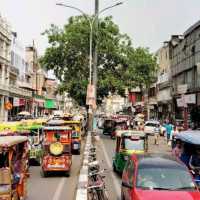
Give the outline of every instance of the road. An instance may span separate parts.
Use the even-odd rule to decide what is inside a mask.
[[[82,155],[73,155],[71,174],[70,177],[65,177],[60,174],[50,176],[50,177],[46,178],[42,178],[40,175],[40,167],[34,166],[30,167],[30,177],[28,181],[28,200],[74,200],[75,196],[75,194],[78,178],[79,173],[81,165]]]
[[[71,175],[69,178],[58,174],[53,176],[53,175],[47,178],[42,178],[40,175],[40,167],[34,166],[30,167],[30,177],[28,181],[28,200],[74,200],[75,194],[78,178],[79,172],[81,165],[82,155],[73,155],[73,162],[72,166]],[[105,175],[106,175],[105,182],[106,180],[106,187],[108,191],[109,200],[120,200],[121,186],[121,177],[113,172],[112,167],[112,158],[114,154],[115,148],[115,140],[111,140],[109,136],[105,136],[100,133],[101,139],[97,143],[97,153],[101,163],[102,168],[106,169]],[[166,146],[166,142],[162,137],[159,145],[153,145],[153,141],[151,137],[149,140],[149,151],[153,153],[170,153],[170,148]]]
[[[98,148],[97,152],[100,160],[101,160],[101,164],[102,168],[106,169],[106,173],[105,171],[106,179],[105,177],[107,191],[109,196],[109,200],[120,200],[121,198],[121,177],[112,171],[112,159],[114,155],[115,149],[115,140],[111,140],[109,136],[105,136],[100,133],[100,141],[97,142],[97,146]],[[165,137],[160,137],[160,144],[158,145],[154,145],[153,138],[149,136],[149,152],[154,153],[165,153],[169,154],[171,152],[170,147],[168,147],[164,138]]]

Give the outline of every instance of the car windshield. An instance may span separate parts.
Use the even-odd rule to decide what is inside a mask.
[[[125,149],[130,150],[144,150],[144,140],[140,139],[136,140],[133,140],[129,138],[125,138],[124,142],[125,146]]]
[[[149,168],[142,168],[138,170],[137,185],[138,188],[149,189],[154,190],[152,189],[159,190],[195,190],[195,186],[190,174],[189,173],[186,169],[182,168],[168,168],[164,167],[155,169],[155,167]]]

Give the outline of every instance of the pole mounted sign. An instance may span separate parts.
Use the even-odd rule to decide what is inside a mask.
[[[92,107],[94,110],[96,108],[95,97],[95,89],[94,85],[90,84],[88,84],[87,89],[86,106],[87,105],[93,106]]]

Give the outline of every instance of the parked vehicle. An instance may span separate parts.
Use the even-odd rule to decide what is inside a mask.
[[[160,156],[152,155],[148,154],[140,155],[133,154],[128,161],[126,165],[123,173],[122,180],[121,199],[124,200],[151,200],[149,199],[156,200],[170,200],[168,199],[178,200],[182,199],[187,200],[196,200],[200,199],[200,194],[196,186],[190,173],[185,165],[168,156]]]
[[[155,127],[159,126],[160,128],[160,135],[163,136],[165,135],[166,131],[165,127],[161,126],[159,121],[151,120],[153,121],[146,121],[144,127],[144,132],[151,135],[154,135],[155,131],[154,132],[155,128]]]
[[[110,118],[106,118],[108,119],[105,119],[104,123],[103,132],[104,135],[111,135],[114,130],[115,132],[115,120]]]
[[[72,140],[71,138],[72,130],[70,127],[64,126],[47,126],[45,127],[44,128],[44,139],[43,148],[44,154],[42,160],[42,174],[45,178],[46,175],[47,177],[49,172],[53,172],[58,171],[64,172],[66,176],[70,176],[70,171],[72,163],[71,144]]]
[[[26,199],[27,195],[27,179],[28,173],[27,175],[28,167],[28,148],[27,141],[28,143],[28,138],[24,136],[4,136],[0,137],[0,199],[3,200],[13,200]]]
[[[70,127],[72,128],[72,143],[71,148],[72,146],[72,152],[80,154],[81,148],[81,140],[82,130],[83,132],[82,127],[82,123],[79,121],[65,121],[65,124]]]
[[[116,137],[117,137],[116,141],[116,145],[115,154],[113,160],[113,169],[115,172],[122,173],[127,160],[128,160],[129,156],[134,153],[138,154],[142,154],[148,151],[148,136],[143,131],[127,130],[119,130],[121,131],[117,131]]]

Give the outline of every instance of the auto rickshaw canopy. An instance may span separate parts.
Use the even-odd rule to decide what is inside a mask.
[[[53,119],[49,120],[46,124],[48,126],[61,126],[65,124],[65,121],[61,119]]]
[[[20,143],[28,141],[28,137],[24,136],[4,136],[0,137],[0,148],[10,147]]]
[[[142,137],[146,137],[146,133],[144,131],[130,130],[117,130],[116,132],[116,136],[119,137],[128,137],[135,136]]]
[[[45,131],[49,131],[60,130],[72,130],[72,128],[68,126],[45,126],[43,130]]]
[[[177,134],[176,134],[175,138],[180,140],[186,143],[197,145],[200,145],[200,131],[198,130],[190,130],[188,131],[183,131]]]

